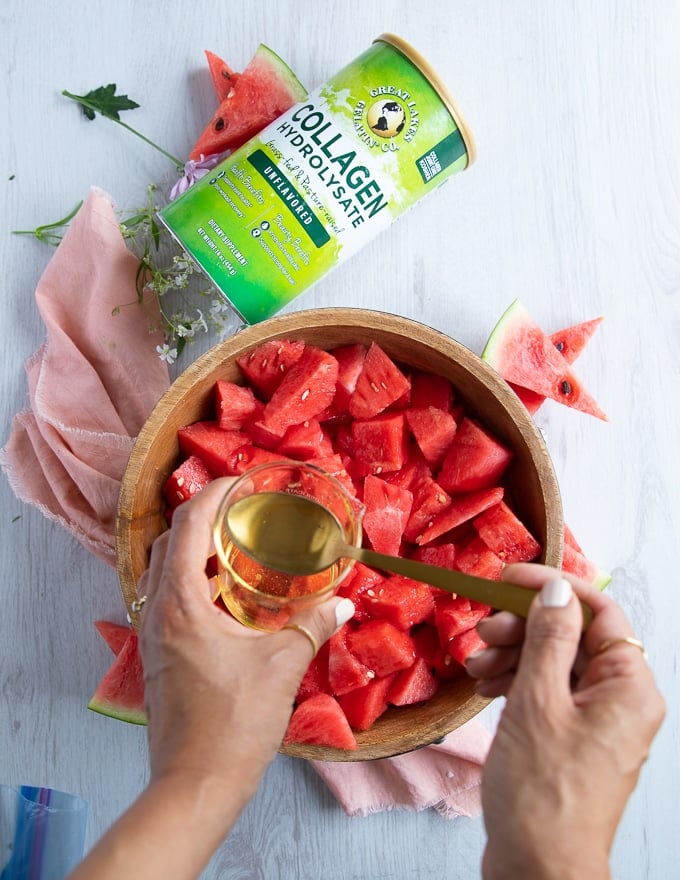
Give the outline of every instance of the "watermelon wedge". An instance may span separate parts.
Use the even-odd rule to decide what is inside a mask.
[[[102,679],[88,705],[90,709],[101,714],[131,723],[142,725],[146,725],[146,716],[144,708],[144,684],[142,663],[138,648],[138,638],[136,632],[131,629],[125,642],[113,663]]]
[[[232,70],[221,58],[211,51],[205,50],[206,60],[207,58],[210,73],[217,96],[220,103],[231,95],[240,74]]]
[[[293,712],[283,741],[284,745],[295,743],[330,746],[341,749],[356,750],[357,742],[345,715],[336,700],[328,694],[319,693],[303,701]]]
[[[191,151],[189,158],[195,160],[238,148],[293,105],[306,97],[307,92],[289,67],[279,56],[262,43],[251,60],[226,93],[209,123],[200,136]]]
[[[558,351],[570,365],[577,359],[604,318],[602,316],[565,328],[550,335],[550,340]],[[529,411],[533,415],[545,400],[545,396],[513,384],[509,383]]]
[[[97,630],[113,653],[118,656],[126,643],[132,630],[131,627],[104,620],[98,620],[93,623]]]
[[[606,421],[609,419],[569,367],[568,363],[550,339],[534,321],[519,300],[515,300],[501,317],[489,338],[482,354],[482,359],[489,363],[508,382]]]

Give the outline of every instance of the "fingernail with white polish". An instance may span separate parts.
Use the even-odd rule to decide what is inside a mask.
[[[348,598],[344,598],[335,606],[335,612],[336,626],[339,627],[352,618],[355,612],[355,607],[352,601]]]
[[[541,590],[541,604],[545,607],[554,608],[567,606],[570,600],[572,593],[572,588],[570,582],[563,578],[554,578],[546,583]]]

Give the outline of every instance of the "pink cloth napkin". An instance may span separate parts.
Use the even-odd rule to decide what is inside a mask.
[[[74,535],[86,548],[109,565],[115,566],[115,518],[119,487],[134,438],[169,382],[167,369],[157,356],[156,345],[162,342],[160,323],[157,301],[137,305],[135,278],[139,262],[123,242],[111,198],[98,189],[92,189],[38,283],[36,301],[46,327],[47,340],[26,365],[30,407],[15,417],[9,442],[0,453],[0,463],[17,497],[39,509]],[[472,720],[438,744],[403,756],[371,762],[337,763],[311,762],[349,815],[363,815],[387,809],[423,809],[433,806],[446,818],[479,814],[481,770],[490,742],[490,733],[479,723]]]
[[[38,507],[47,517],[60,523],[100,559],[115,567],[115,518],[119,487],[134,438],[169,382],[167,367],[158,357],[154,347],[163,341],[157,300],[138,306],[135,279],[139,262],[123,241],[110,197],[98,189],[91,189],[35,289],[37,305],[46,327],[47,340],[26,364],[30,408],[15,417],[10,440],[0,455],[0,463],[17,497]]]

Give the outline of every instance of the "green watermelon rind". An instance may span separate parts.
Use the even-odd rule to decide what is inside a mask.
[[[296,102],[304,100],[308,95],[308,91],[304,86],[288,64],[274,51],[265,44],[260,43],[253,59],[248,66],[254,65],[258,68],[261,63],[266,63],[273,71],[277,79],[277,83],[285,85]]]
[[[499,362],[499,353],[503,351],[505,342],[514,324],[519,322],[524,313],[524,308],[517,297],[506,309],[498,320],[491,333],[482,352],[481,359],[497,370]]]
[[[87,708],[99,714],[125,722],[142,726],[147,726],[147,720],[146,715],[143,710],[137,710],[130,708],[118,707],[112,703],[108,703],[98,700],[93,697],[87,705]]]

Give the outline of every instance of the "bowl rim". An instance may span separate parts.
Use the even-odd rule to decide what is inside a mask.
[[[245,326],[201,355],[178,376],[158,401],[136,437],[122,478],[116,516],[116,564],[122,595],[133,627],[139,627],[139,614],[130,607],[137,595],[137,581],[145,567],[144,560],[135,560],[132,554],[136,530],[135,503],[139,486],[138,475],[150,445],[165,421],[169,402],[176,405],[188,395],[197,383],[207,380],[225,360],[229,362],[267,340],[301,337],[310,331],[342,327],[356,329],[358,334],[389,330],[396,339],[409,339],[430,350],[440,359],[456,361],[490,392],[509,416],[529,451],[546,506],[546,535],[542,557],[547,564],[559,567],[562,561],[563,533],[562,505],[556,474],[542,434],[531,416],[512,389],[493,368],[470,349],[441,331],[421,322],[384,311],[350,307],[329,307],[304,310],[276,316],[259,323]],[[354,761],[394,756],[437,741],[475,715],[491,701],[474,693],[474,683],[470,680],[459,687],[461,703],[455,719],[446,716],[446,712],[416,733],[405,729],[398,747],[371,743],[370,731],[357,737],[364,740],[357,752],[296,744],[281,747],[280,751],[289,756],[315,760]],[[408,715],[410,707],[400,707],[398,711],[404,716]],[[148,548],[142,548],[142,554],[148,565]]]

